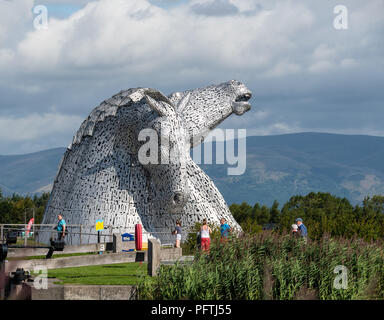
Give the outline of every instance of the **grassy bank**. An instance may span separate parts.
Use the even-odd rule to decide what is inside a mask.
[[[317,241],[310,241],[306,244],[300,239],[293,238],[289,235],[281,235],[263,232],[253,237],[245,237],[231,240],[224,245],[218,242],[213,243],[210,254],[197,253],[194,264],[188,265],[161,266],[159,276],[152,279],[143,279],[139,285],[140,299],[283,299],[332,299],[384,299],[384,257],[382,245],[378,243],[367,243],[357,239],[332,239],[325,237]],[[337,289],[338,275],[334,272],[336,267],[341,265],[347,268],[347,289]]]
[[[140,278],[145,276],[147,272],[147,263],[133,262],[135,263],[128,263],[105,265],[78,267],[55,269],[48,270],[48,278],[55,278],[59,279],[57,283],[60,284],[73,284],[96,285],[133,285],[137,284]]]

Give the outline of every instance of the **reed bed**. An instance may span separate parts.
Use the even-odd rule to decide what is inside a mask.
[[[230,239],[227,243],[223,244],[218,241],[212,243],[210,253],[197,252],[193,263],[187,265],[179,264],[171,266],[161,266],[157,277],[151,278],[143,278],[138,285],[140,299],[147,299],[176,300],[180,299],[203,300],[253,300],[268,299],[281,300],[304,299],[339,300],[364,299],[384,299],[384,259],[382,243],[376,242],[368,243],[358,239],[331,238],[326,236],[317,241],[310,241],[306,243],[300,239],[294,238],[289,235],[280,235],[267,232],[263,232],[253,236],[246,236]],[[341,265],[347,268],[347,289],[339,289],[333,285],[338,274],[334,273],[335,267]]]

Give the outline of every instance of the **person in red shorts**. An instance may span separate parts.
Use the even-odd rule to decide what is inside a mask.
[[[200,230],[201,240],[201,246],[202,250],[209,253],[210,245],[210,235],[212,232],[211,228],[207,225],[207,221],[205,218],[203,221],[203,225],[202,225]]]

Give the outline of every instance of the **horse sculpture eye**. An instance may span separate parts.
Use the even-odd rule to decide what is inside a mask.
[[[182,200],[180,195],[179,194],[175,194],[174,199],[175,202],[178,203]]]

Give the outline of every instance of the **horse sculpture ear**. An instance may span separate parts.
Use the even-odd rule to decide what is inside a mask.
[[[152,110],[156,111],[160,116],[168,116],[175,112],[172,105],[167,104],[169,103],[163,102],[158,102],[154,99],[148,95],[146,93],[145,97],[146,103],[150,106]]]
[[[184,111],[185,107],[188,105],[190,98],[191,94],[189,91],[181,100],[178,104],[176,109],[179,114],[180,114]]]

